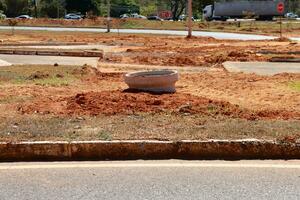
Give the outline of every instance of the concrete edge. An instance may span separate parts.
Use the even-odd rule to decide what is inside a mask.
[[[42,50],[44,49],[39,50],[19,49],[0,49],[0,54],[19,55],[29,55],[48,56],[60,56],[79,57],[94,57],[103,58],[104,56],[104,52],[99,50],[98,51],[86,50],[67,51],[65,50]]]
[[[18,142],[12,143],[0,142],[0,162],[27,161],[57,161],[98,160],[122,160],[145,159],[195,159],[199,160],[208,159],[236,160],[245,159],[300,159],[300,143],[281,143],[269,140],[263,140],[250,139],[246,140],[214,140],[202,141],[194,140],[172,141],[138,140],[95,141],[64,141]]]
[[[48,43],[50,42],[35,43],[33,42],[31,43],[0,43],[0,47],[4,47],[17,46],[25,46],[23,47],[30,46],[57,46],[74,45],[87,45],[90,43],[84,42],[57,42],[59,43],[53,42]]]

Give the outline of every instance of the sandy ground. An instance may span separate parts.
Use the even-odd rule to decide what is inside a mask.
[[[100,64],[97,69],[86,66],[15,66],[0,69],[0,118],[2,130],[11,130],[7,133],[21,131],[13,127],[19,127],[23,124],[26,130],[22,139],[28,138],[28,130],[34,131],[29,121],[37,128],[36,132],[41,131],[35,123],[40,124],[55,130],[60,127],[57,131],[66,130],[73,134],[71,138],[80,138],[87,130],[91,130],[91,125],[80,131],[69,119],[81,120],[87,118],[98,124],[109,122],[102,126],[111,130],[112,138],[119,139],[190,139],[216,138],[222,129],[226,134],[220,138],[236,138],[255,137],[262,132],[259,138],[271,138],[291,133],[295,134],[299,133],[300,107],[300,95],[299,91],[300,75],[283,73],[272,76],[261,76],[253,74],[229,73],[222,68],[222,62],[230,60],[268,60],[269,54],[258,53],[262,51],[275,51],[280,53],[289,54],[295,52],[292,56],[296,56],[300,46],[296,43],[272,41],[267,43],[263,41],[246,42],[220,41],[210,38],[196,38],[188,39],[180,37],[125,35],[121,36],[115,35],[79,34],[76,38],[77,42],[99,43],[108,45],[119,46],[126,49],[120,61],[117,52],[112,52],[107,58],[112,60],[102,61],[108,65],[103,72]],[[160,66],[173,65],[198,69],[207,67],[205,71],[198,71],[182,72],[177,87],[177,92],[173,94],[158,95],[126,91],[127,87],[123,80],[123,72],[118,72],[116,65],[122,63],[122,69],[126,68],[126,63],[141,64]],[[43,32],[6,37],[7,42],[48,41],[47,34]],[[51,37],[51,41],[75,41],[74,36],[67,34],[56,34]],[[45,117],[55,121],[53,125],[46,124]],[[203,132],[203,124],[211,127]],[[86,138],[100,139],[94,135]],[[69,130],[63,127],[67,125],[72,126]],[[106,133],[101,132],[101,137],[106,137]],[[126,126],[127,117],[131,119]],[[216,130],[212,135],[209,130]],[[251,132],[244,133],[245,128]],[[2,139],[8,137],[0,134]],[[141,56],[149,60],[140,59]],[[220,128],[215,129],[213,124]],[[292,128],[286,133],[287,128]],[[110,69],[109,63],[113,63]],[[261,126],[256,125],[261,122]],[[124,133],[119,132],[124,129]],[[136,129],[136,133],[131,132]],[[220,116],[222,120],[218,121]],[[238,120],[233,122],[229,120]],[[143,129],[146,124],[147,128]]]
[[[218,113],[236,117],[251,119],[261,118],[272,119],[300,119],[300,98],[299,91],[289,87],[289,84],[300,81],[300,74],[281,74],[273,76],[260,76],[252,74],[248,75],[240,73],[228,73],[224,71],[210,71],[198,73],[187,73],[181,74],[181,78],[177,85],[177,93],[169,95],[154,95],[142,93],[123,92],[128,87],[123,83],[122,73],[102,73],[93,68],[83,67],[81,70],[75,69],[73,73],[80,78],[80,82],[76,81],[70,83],[66,86],[54,87],[39,85],[6,85],[1,89],[0,98],[5,99],[21,97],[26,100],[20,104],[16,103],[4,104],[4,110],[9,111],[9,107],[15,112],[23,114],[30,113],[52,114],[63,115],[96,115],[105,114],[112,115],[120,113],[130,114],[138,112],[159,112],[166,110],[177,112],[182,108],[185,111],[192,113],[206,113],[210,111],[209,106],[213,107]],[[30,76],[32,80],[39,79],[48,78],[48,74],[38,73],[33,72]]]
[[[79,33],[58,33],[36,32],[19,32],[15,35],[11,35],[7,32],[0,32],[0,40],[2,39],[3,49],[8,47],[3,44],[9,44],[35,42],[51,43],[68,42],[81,42],[99,45],[105,49],[105,55],[101,62],[112,63],[135,64],[162,66],[185,66],[208,67],[217,66],[226,61],[267,61],[274,56],[278,57],[299,58],[300,47],[300,43],[285,41],[286,42],[272,41],[240,41],[218,40],[212,38],[202,37],[196,37],[189,39],[183,37],[169,36],[133,35],[121,34],[123,35],[113,34]]]

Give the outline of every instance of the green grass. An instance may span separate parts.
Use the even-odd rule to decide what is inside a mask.
[[[13,84],[33,84],[45,86],[52,86],[56,87],[69,85],[74,82],[79,78],[72,74],[73,70],[77,68],[76,66],[59,66],[55,67],[51,65],[15,65],[17,66],[4,67],[0,68],[0,85],[4,85],[8,83]],[[34,74],[39,74],[44,75],[44,77],[36,78],[31,78]]]
[[[300,82],[291,82],[289,85],[290,88],[292,89],[300,92]]]
[[[42,79],[38,79],[33,81],[34,84],[44,86],[50,86],[54,87],[67,86],[71,84],[73,80],[72,77],[56,78],[58,77],[48,77],[50,78]]]

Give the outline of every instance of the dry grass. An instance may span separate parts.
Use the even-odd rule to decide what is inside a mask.
[[[243,139],[247,138],[270,139],[275,139],[284,137],[290,135],[295,135],[300,133],[300,126],[299,121],[250,121],[239,119],[230,119],[222,117],[211,117],[199,115],[176,115],[168,113],[156,114],[145,114],[89,117],[65,118],[50,116],[40,116],[36,115],[15,117],[6,119],[0,123],[0,141],[15,141],[62,140],[123,140],[128,139],[132,140],[137,139],[174,140],[193,139],[197,140],[214,139]]]
[[[52,86],[56,87],[69,85],[72,82],[76,81],[76,77],[72,74],[73,70],[77,68],[76,66],[60,66],[42,65],[25,65],[27,66],[19,65],[7,67],[1,67],[0,72],[0,85],[9,84],[14,84],[18,85],[27,84],[32,84],[46,86]]]
[[[289,84],[290,88],[294,89],[292,90],[300,91],[300,82],[292,82]]]

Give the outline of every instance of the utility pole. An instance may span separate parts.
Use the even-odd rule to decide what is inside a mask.
[[[193,18],[192,13],[193,13],[192,10],[192,0],[188,0],[188,17],[187,21],[188,27],[188,38],[192,37],[192,16]]]
[[[110,0],[107,0],[107,33],[111,32],[110,31],[111,26],[110,28],[111,25],[110,23],[111,21],[110,17],[111,7]]]

